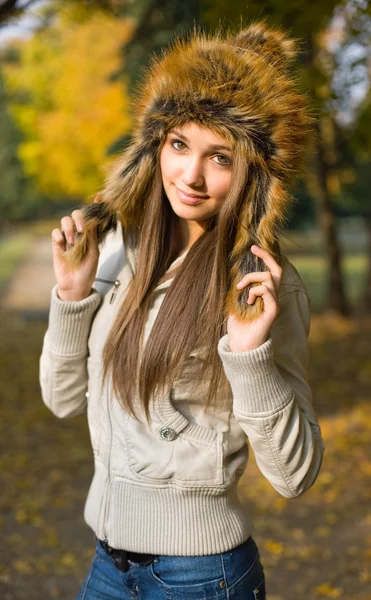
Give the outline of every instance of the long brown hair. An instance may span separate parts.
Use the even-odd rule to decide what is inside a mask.
[[[251,175],[246,158],[246,148],[239,147],[238,142],[234,144],[231,187],[218,214],[209,219],[203,233],[194,243],[179,266],[175,269],[174,278],[166,294],[144,347],[143,342],[144,329],[156,286],[165,278],[169,277],[168,269],[174,259],[174,237],[177,217],[173,211],[163,189],[159,159],[160,149],[151,188],[147,197],[141,226],[135,232],[137,239],[137,263],[135,275],[130,283],[115,321],[108,335],[103,352],[103,377],[112,376],[113,388],[122,406],[138,419],[134,406],[138,400],[148,420],[150,403],[153,395],[160,393],[180,375],[184,362],[195,349],[202,349],[202,360],[198,361],[200,371],[198,377],[207,379],[209,385],[204,407],[206,411],[212,406],[217,409],[218,398],[224,397],[228,384],[217,349],[219,339],[226,333],[226,295],[231,283],[235,259],[232,254],[236,237],[237,225],[246,211],[246,198],[257,192],[251,184]],[[265,246],[270,242],[271,251],[279,260],[280,252],[277,239],[265,240]],[[248,211],[254,210],[253,197]],[[259,224],[256,232],[259,240]],[[124,239],[128,234],[124,229]]]

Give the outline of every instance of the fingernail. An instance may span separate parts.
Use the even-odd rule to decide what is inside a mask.
[[[240,282],[239,282],[236,287],[239,288],[243,287],[242,286],[242,283]]]
[[[74,240],[72,236],[69,236],[68,238],[68,242],[72,245],[74,242]]]
[[[81,232],[83,231],[83,225],[81,224],[80,223],[77,227],[78,231]]]

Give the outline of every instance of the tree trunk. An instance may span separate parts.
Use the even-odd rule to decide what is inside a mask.
[[[366,254],[368,261],[366,280],[364,292],[363,297],[363,304],[362,308],[366,314],[371,314],[371,215],[365,215],[365,223],[367,235],[367,239]]]
[[[328,258],[327,299],[327,307],[332,311],[342,316],[349,316],[350,310],[345,295],[344,282],[341,264],[341,251],[336,229],[336,222],[335,211],[330,188],[330,175],[333,168],[334,155],[334,151],[327,145],[325,137],[328,132],[328,120],[323,127],[322,120],[330,118],[322,114],[317,124],[317,159],[315,179],[315,185],[311,190],[315,198],[318,218],[324,237],[326,254]]]
[[[346,298],[341,263],[341,252],[336,229],[336,219],[333,198],[339,191],[335,183],[338,160],[338,155],[336,149],[336,130],[333,115],[327,112],[326,105],[328,98],[323,96],[323,88],[317,84],[325,79],[329,83],[328,74],[319,56],[322,49],[320,37],[311,35],[306,40],[306,50],[304,54],[304,60],[310,75],[309,80],[311,94],[319,115],[316,121],[317,146],[316,151],[316,163],[313,174],[307,178],[307,185],[316,202],[317,219],[324,236],[326,254],[328,259],[327,298],[327,305],[328,309],[342,316],[349,316],[350,310]]]

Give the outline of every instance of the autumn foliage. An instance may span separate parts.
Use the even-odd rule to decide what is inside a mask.
[[[65,196],[78,199],[94,194],[103,182],[105,166],[111,161],[107,156],[107,148],[120,136],[128,132],[130,128],[129,101],[122,78],[112,82],[112,74],[119,69],[122,63],[119,51],[122,44],[130,38],[132,27],[130,21],[116,20],[105,14],[95,14],[81,21],[73,20],[70,13],[62,13],[52,26],[38,31],[30,39],[14,42],[20,60],[8,64],[4,69],[5,81],[12,98],[10,110],[25,138],[19,147],[19,154],[28,175],[34,178],[40,191],[50,197]]]

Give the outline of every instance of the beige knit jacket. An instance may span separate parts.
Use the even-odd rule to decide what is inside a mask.
[[[224,552],[242,543],[252,532],[253,524],[248,511],[241,501],[237,486],[248,460],[249,448],[253,449],[259,469],[280,495],[290,498],[300,495],[312,485],[318,475],[324,451],[320,428],[313,408],[311,390],[307,380],[310,304],[303,282],[292,264],[285,258],[279,295],[280,313],[273,325],[269,339],[257,349],[245,352],[230,352],[227,334],[220,339],[218,349],[230,386],[230,401],[225,409],[206,413],[203,408],[206,382],[192,379],[192,371],[202,356],[198,351],[190,355],[182,375],[168,392],[156,400],[151,411],[150,425],[135,420],[125,412],[114,395],[109,381],[100,391],[103,346],[107,335],[135,269],[135,247],[124,247],[120,227],[117,232],[109,234],[101,250],[97,279],[90,296],[81,301],[71,302],[59,300],[54,286],[51,295],[49,322],[40,359],[40,382],[43,401],[57,417],[66,418],[86,411],[96,467],[84,510],[85,520],[98,538],[107,540],[112,547],[138,552],[172,555],[204,555]],[[147,339],[172,278],[157,287],[144,332]],[[183,260],[185,252],[171,266]]]

